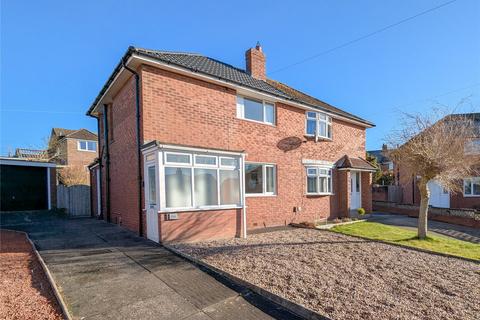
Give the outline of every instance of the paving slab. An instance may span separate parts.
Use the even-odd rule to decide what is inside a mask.
[[[132,232],[115,225],[89,218],[79,219],[70,219],[47,212],[32,212],[15,214],[1,215],[1,228],[19,230],[27,232],[44,260],[60,290],[69,310],[75,319],[179,319],[192,320],[221,319],[298,319],[297,316],[264,298],[224,280],[215,278],[185,260],[153,242],[137,236]]]

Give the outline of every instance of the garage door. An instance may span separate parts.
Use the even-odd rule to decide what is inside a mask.
[[[47,169],[43,167],[23,166],[5,165],[0,165],[0,174],[1,178],[0,185],[1,200],[0,211],[40,210],[48,209]]]

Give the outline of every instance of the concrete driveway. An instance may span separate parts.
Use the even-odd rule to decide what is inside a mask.
[[[47,212],[27,213],[1,214],[1,228],[19,230],[27,232],[41,254],[58,286],[73,317],[79,319],[270,319],[299,319],[281,307],[243,288],[239,288],[223,279],[216,279],[188,262],[158,245],[118,226],[89,218],[77,219],[69,219]]]
[[[447,223],[429,220],[428,223],[428,230],[435,233],[452,237],[457,239],[476,243],[480,243],[480,230],[478,229]],[[399,215],[384,213],[380,213],[376,212],[367,220],[385,224],[399,226],[409,228],[417,228],[418,223],[418,219],[416,218],[403,215]]]

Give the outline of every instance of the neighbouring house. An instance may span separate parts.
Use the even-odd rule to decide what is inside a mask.
[[[375,168],[365,161],[366,129],[372,127],[372,123],[308,95],[285,84],[267,78],[265,60],[261,45],[246,51],[246,71],[200,54],[150,50],[130,47],[86,113],[98,120],[100,158],[91,165],[92,209],[95,214],[109,221],[120,224],[158,242],[182,240],[190,241],[240,236],[244,238],[249,230],[298,222],[347,217],[360,206],[371,212],[371,175]]]
[[[379,166],[381,171],[384,172],[393,172],[394,167],[393,165],[393,161],[387,156],[388,149],[386,144],[383,144],[381,150],[371,150],[366,152],[370,155],[370,156],[375,157]]]
[[[96,134],[86,129],[81,129],[75,130],[59,128],[53,128],[48,143],[48,157],[53,161],[58,164],[66,166],[81,166],[86,168],[98,157],[97,146],[97,142],[98,138]]]
[[[0,211],[46,210],[51,209],[56,207],[56,164],[47,162],[45,159],[41,160],[35,160],[18,157],[0,157],[0,192],[1,196],[0,207]]]
[[[471,209],[480,209],[480,176],[468,177],[458,183],[463,184],[463,191],[458,193],[452,193],[442,187],[440,184],[433,180],[428,183],[430,191],[430,200],[429,204],[433,207],[444,208]],[[417,186],[418,178],[415,174],[406,173],[404,169],[395,164],[395,174],[398,178],[398,184],[402,189],[403,198],[401,203],[405,204],[420,205],[420,193]],[[475,125],[478,129],[475,137],[472,137],[471,141],[465,146],[465,157],[480,153],[480,113],[469,113],[465,114],[458,114],[459,118],[470,117],[475,123]],[[480,163],[478,163],[478,170],[480,173]],[[456,115],[449,116],[454,119]]]

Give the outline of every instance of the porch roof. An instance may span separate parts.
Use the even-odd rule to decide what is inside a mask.
[[[367,161],[365,159],[353,157],[348,157],[350,156],[346,155],[341,159],[340,159],[337,165],[338,170],[350,170],[371,171],[375,171],[378,169],[372,165]]]

